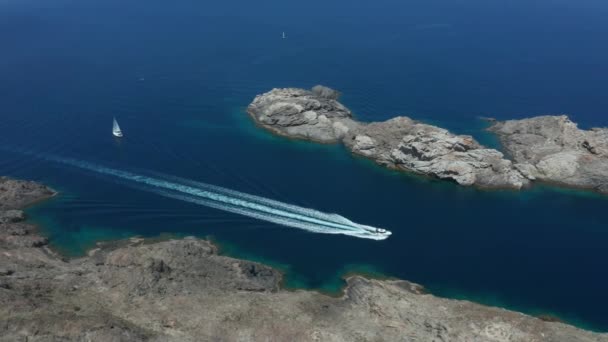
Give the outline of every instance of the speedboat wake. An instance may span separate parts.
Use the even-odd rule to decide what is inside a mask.
[[[125,185],[152,192],[167,197],[197,204],[269,222],[288,227],[297,228],[316,233],[333,234],[339,234],[362,238],[377,240],[384,240],[391,235],[391,231],[355,223],[340,215],[324,213],[316,210],[285,203],[270,199],[200,182],[155,173],[151,176],[144,175],[112,168],[74,159],[51,156],[46,155],[45,159],[108,176],[116,177],[122,180]]]

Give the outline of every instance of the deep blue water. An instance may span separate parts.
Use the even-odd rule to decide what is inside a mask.
[[[154,236],[164,234],[209,236],[218,241],[227,253],[274,263],[288,272],[288,285],[336,289],[341,273],[356,270],[400,277],[423,284],[436,294],[475,300],[533,313],[552,313],[577,324],[608,332],[606,253],[608,241],[607,197],[540,186],[524,192],[486,192],[384,170],[350,155],[340,147],[290,141],[257,130],[243,111],[255,95],[275,87],[327,85],[343,91],[342,101],[363,120],[383,120],[400,113],[476,137],[489,145],[496,144],[477,117],[515,118],[548,113],[567,113],[583,127],[608,125],[608,43],[608,4],[602,1],[516,0],[505,3],[478,0],[368,1],[245,2],[79,0],[0,0],[0,143],[3,147],[75,158],[119,168],[154,171],[218,185],[348,217],[354,221],[393,230],[392,238],[380,242],[349,237],[307,233],[132,189],[114,179],[43,160],[37,156],[0,150],[0,174],[43,181],[60,190],[61,196],[29,210],[33,219],[43,224],[55,247],[76,256],[98,241],[137,235]],[[109,133],[112,117],[117,116],[127,137],[118,143]],[[279,39],[284,30],[289,39]]]

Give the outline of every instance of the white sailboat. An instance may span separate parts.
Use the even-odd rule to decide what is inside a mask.
[[[285,32],[282,32],[282,39],[286,39],[287,38]]]
[[[113,123],[112,134],[117,137],[123,137],[123,134],[117,121],[116,118],[113,118]]]

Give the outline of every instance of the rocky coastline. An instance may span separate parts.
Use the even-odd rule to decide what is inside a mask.
[[[51,189],[39,184],[0,178],[0,311],[0,341],[415,341],[608,341],[608,335],[585,331],[563,323],[553,322],[498,308],[489,307],[466,301],[441,298],[426,293],[420,285],[401,280],[376,280],[354,275],[349,276],[342,295],[334,298],[314,291],[289,291],[280,287],[282,274],[273,268],[257,263],[219,255],[216,247],[208,241],[192,238],[158,241],[135,238],[99,245],[82,258],[66,260],[48,248],[48,241],[37,233],[36,227],[28,224],[21,208],[54,195]]]
[[[528,187],[535,181],[540,181],[608,193],[608,129],[581,130],[565,116],[542,116],[529,119],[500,122],[494,121],[489,130],[498,135],[507,155],[495,149],[484,147],[471,136],[454,134],[442,128],[416,121],[408,117],[401,116],[382,122],[363,123],[354,119],[351,111],[338,101],[339,92],[323,86],[316,86],[309,90],[294,88],[277,88],[257,96],[246,110],[257,125],[282,136],[325,143],[343,143],[352,153],[372,160],[385,167],[452,181],[460,185],[496,189],[522,189]]]

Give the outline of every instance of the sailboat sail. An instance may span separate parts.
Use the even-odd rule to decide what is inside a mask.
[[[121,130],[118,124],[118,123],[114,117],[113,122],[113,127],[112,132],[114,136],[118,137],[122,137],[123,135]]]

